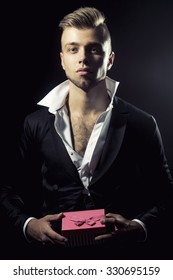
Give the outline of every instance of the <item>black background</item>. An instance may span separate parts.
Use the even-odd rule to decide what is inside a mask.
[[[107,0],[102,3],[99,1],[78,1],[80,0],[68,1],[63,0],[61,4],[60,1],[6,1],[5,4],[1,4],[1,80],[1,115],[0,119],[1,135],[1,165],[2,175],[5,171],[2,168],[8,165],[12,155],[14,147],[24,116],[35,109],[35,104],[50,90],[56,85],[64,80],[65,76],[60,64],[59,54],[60,48],[60,40],[58,30],[58,24],[60,19],[68,13],[81,6],[95,6],[103,11],[107,19],[107,23],[112,34],[113,48],[116,54],[116,60],[114,66],[107,74],[112,78],[119,81],[121,86],[117,94],[121,97],[153,115],[157,121],[161,132],[166,154],[171,171],[173,171],[173,151],[172,147],[173,139],[173,135],[172,131],[173,125],[173,32],[173,6],[172,1],[119,1]]]
[[[61,4],[60,1],[8,1],[0,4],[1,22],[1,31],[0,35],[1,43],[1,77],[0,144],[1,178],[3,182],[8,176],[8,167],[14,154],[15,148],[23,121],[25,115],[36,109],[36,103],[44,96],[55,86],[66,78],[60,64],[59,51],[60,53],[60,40],[58,30],[58,24],[63,16],[81,6],[94,6],[103,11],[107,19],[107,23],[112,35],[113,45],[113,49],[116,54],[116,60],[114,66],[107,74],[112,78],[121,82],[117,94],[121,97],[153,115],[156,119],[161,132],[165,151],[172,174],[173,174],[173,151],[172,147],[173,139],[173,96],[173,1],[164,0],[128,1],[122,1],[105,0],[103,4],[100,0],[95,1],[87,0],[89,1],[76,0],[70,1],[64,0]]]

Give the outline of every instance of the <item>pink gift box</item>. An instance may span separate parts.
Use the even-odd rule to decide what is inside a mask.
[[[68,246],[85,246],[97,244],[101,243],[101,241],[95,241],[94,238],[95,236],[103,234],[107,231],[105,225],[101,224],[100,220],[105,217],[105,210],[103,209],[99,209],[95,210],[76,211],[72,212],[63,212],[64,216],[62,220],[62,235],[68,238]]]

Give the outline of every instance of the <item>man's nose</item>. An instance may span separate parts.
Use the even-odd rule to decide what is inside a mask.
[[[87,50],[84,48],[82,48],[79,53],[79,63],[87,63],[88,61],[88,57]]]

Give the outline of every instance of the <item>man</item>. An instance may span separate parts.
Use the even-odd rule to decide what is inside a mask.
[[[106,216],[101,222],[107,226],[107,233],[95,237],[96,242],[100,240],[106,242],[100,247],[101,251],[94,249],[94,252],[102,252],[101,258],[106,259],[104,252],[108,252],[112,248],[114,252],[113,258],[125,258],[136,257],[133,253],[138,246],[143,255],[149,240],[154,240],[170,213],[173,202],[173,183],[167,163],[158,127],[154,118],[148,114],[115,96],[119,83],[107,77],[107,71],[112,67],[115,57],[111,44],[111,37],[103,14],[95,8],[85,7],[77,10],[63,18],[59,25],[62,32],[60,57],[62,66],[67,77],[66,81],[56,87],[38,103],[41,108],[26,117],[19,147],[15,171],[8,186],[2,187],[1,198],[1,208],[4,215],[9,222],[11,229],[19,238],[24,239],[28,247],[37,248],[34,252],[53,252],[55,258],[65,257],[62,252],[68,252],[67,258],[73,257],[66,248],[68,241],[57,227],[63,216],[63,212],[80,210],[105,208]],[[75,248],[84,254],[85,249]],[[54,257],[51,253],[45,258]],[[125,248],[122,254],[120,249]]]

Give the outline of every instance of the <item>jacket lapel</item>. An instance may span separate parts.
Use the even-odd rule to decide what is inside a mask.
[[[128,114],[127,108],[122,100],[116,97],[111,119],[107,137],[103,150],[98,166],[96,170],[93,175],[91,183],[92,185],[96,181],[108,170],[112,163],[116,158],[121,146],[124,136]],[[54,126],[54,117],[50,118],[50,123],[51,131],[54,141],[56,151],[59,156],[58,158],[61,162],[65,169],[69,174],[75,181],[77,180],[81,182],[78,172],[75,166],[72,162],[64,145],[62,141],[56,132]]]
[[[79,180],[81,184],[80,178],[78,172],[69,155],[63,143],[63,142],[57,133],[54,127],[54,116],[49,120],[52,136],[54,143],[55,149],[58,156],[58,161],[61,161],[62,166],[64,166],[64,170],[72,177],[73,177],[73,180]]]
[[[98,166],[94,173],[91,183],[92,185],[96,181],[108,170],[112,163],[116,158],[119,152],[124,136],[126,128],[126,124],[128,116],[128,112],[126,107],[124,103],[118,97],[117,99],[116,97],[114,106],[110,123],[110,128],[109,128],[107,137],[103,150]]]

